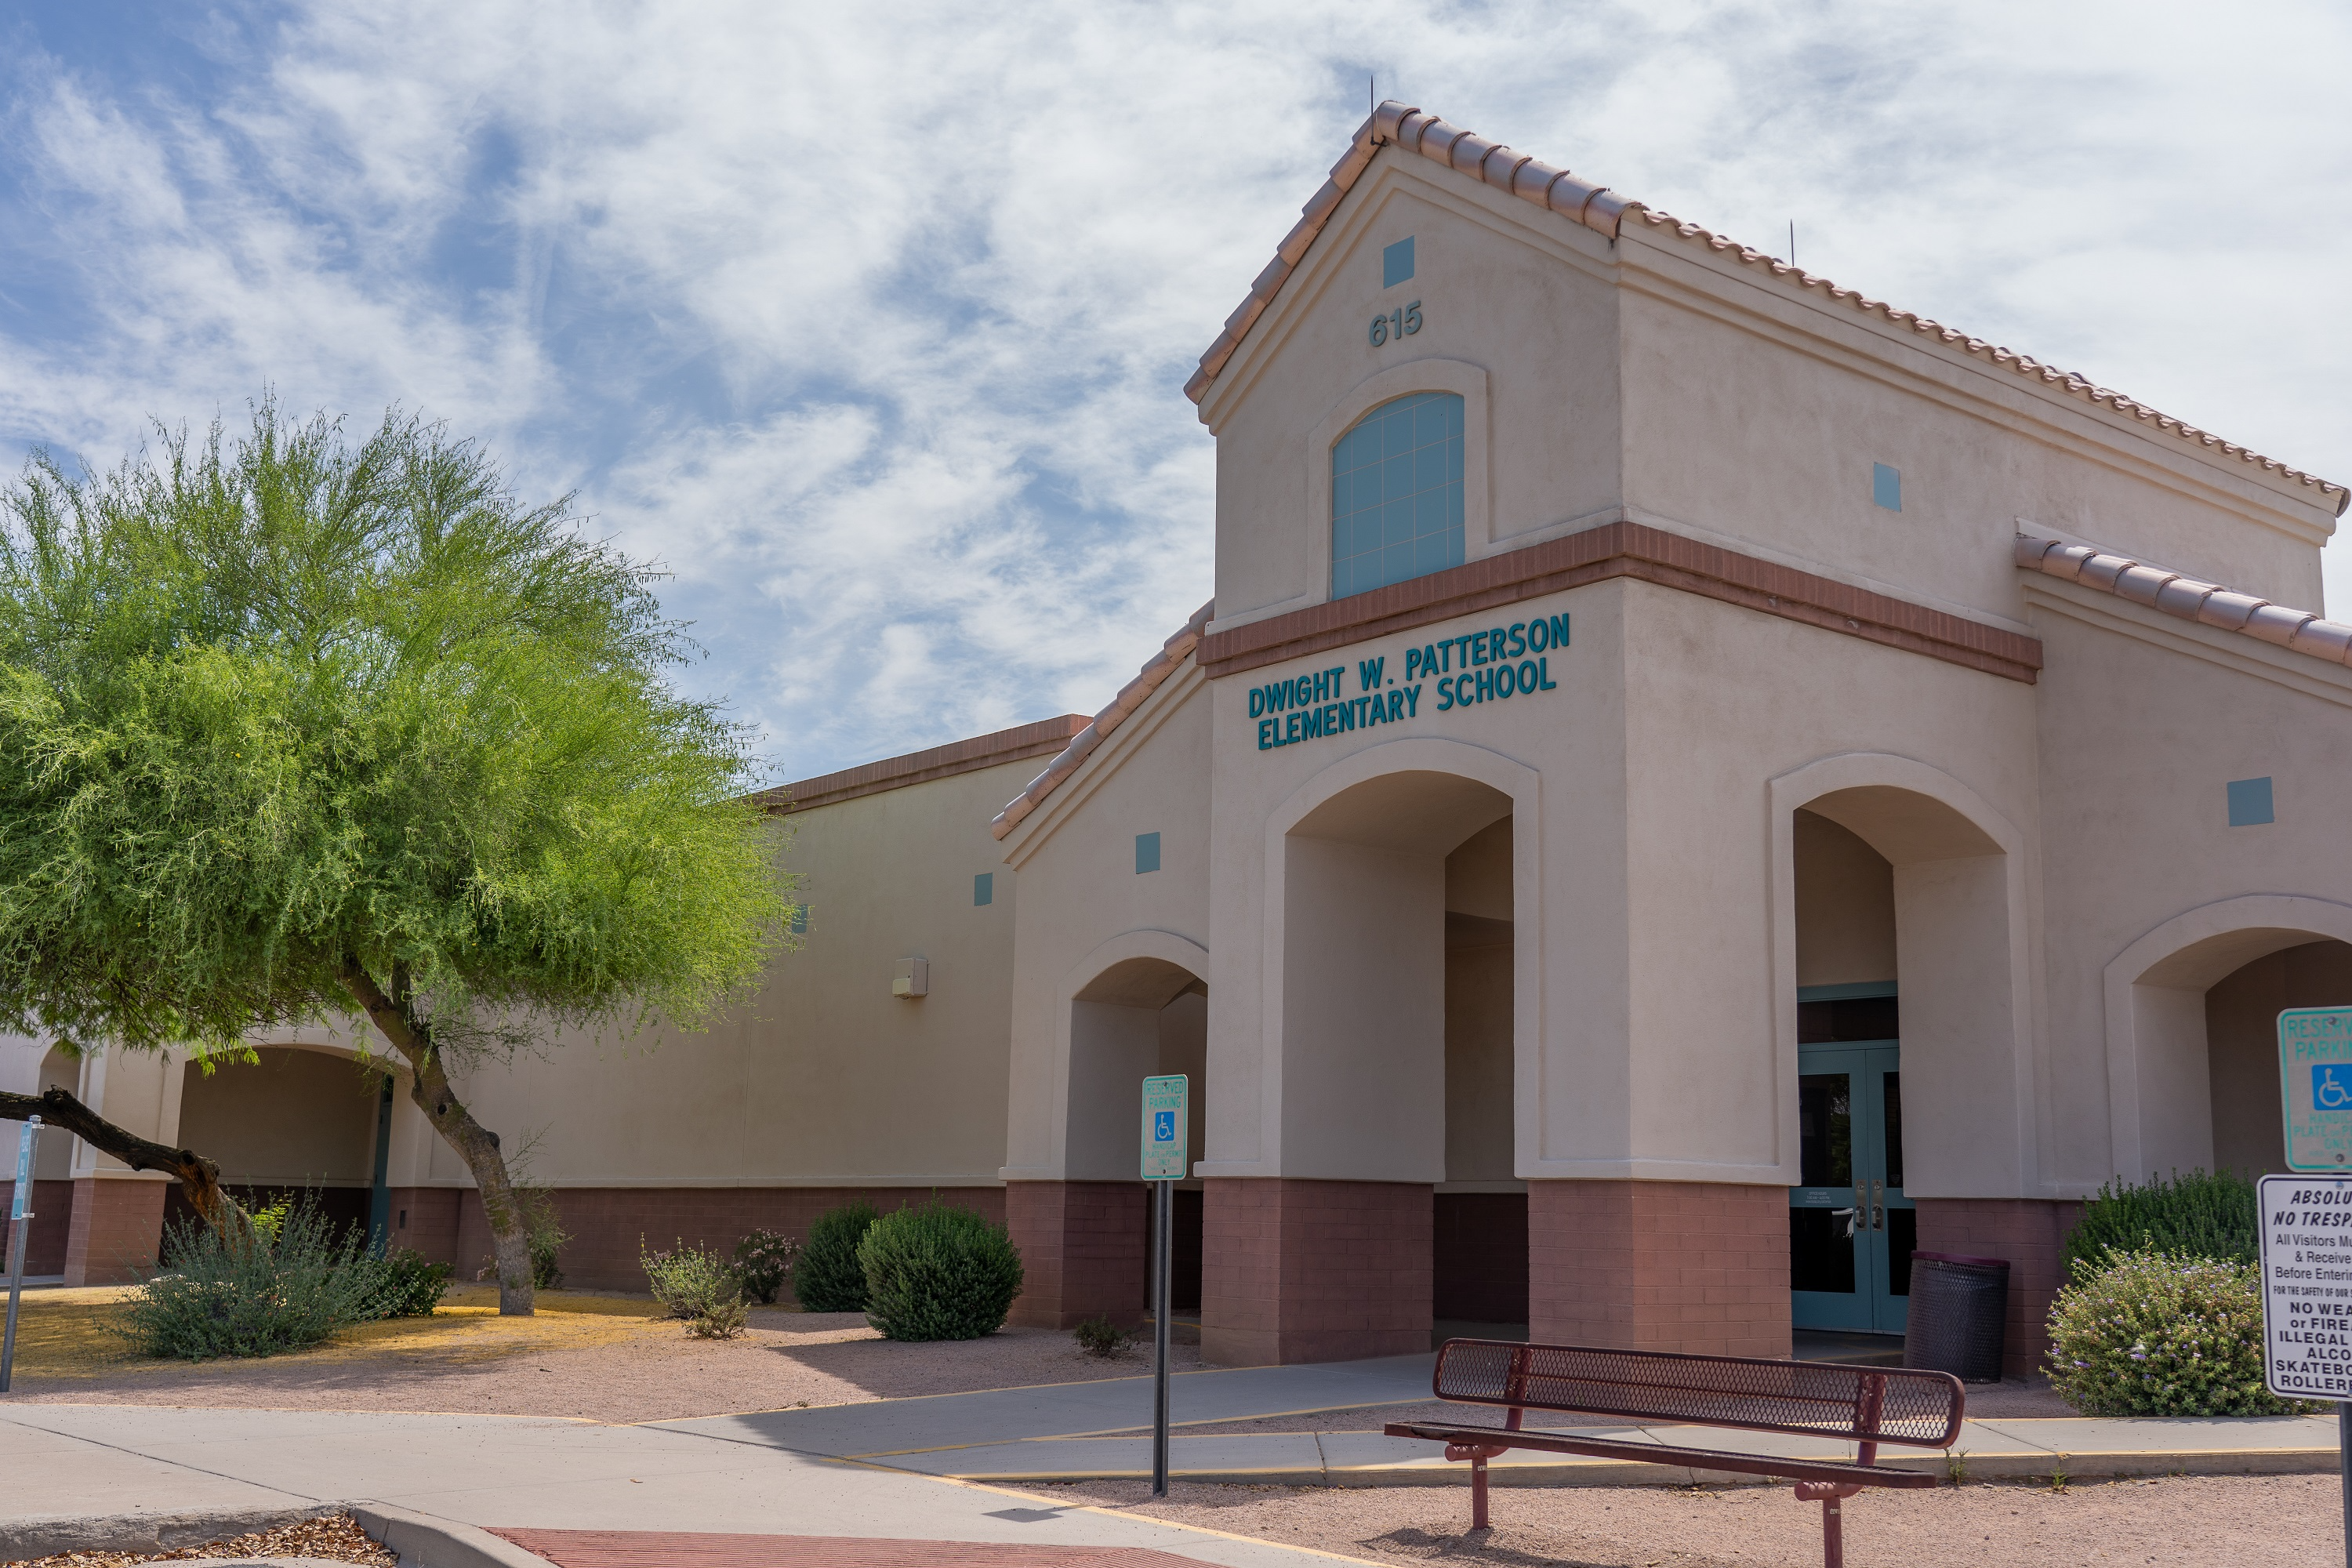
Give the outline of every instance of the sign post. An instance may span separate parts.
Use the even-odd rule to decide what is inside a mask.
[[[2352,1568],[2352,1007],[2285,1009],[2278,1019],[2285,1163],[2297,1174],[2264,1176],[2258,1184],[2258,1214],[2265,1344],[2265,1385],[2280,1397],[2331,1400],[2336,1404],[2339,1433],[2339,1478],[2347,1568]]]
[[[1175,1184],[1188,1174],[1189,1082],[1184,1074],[1148,1077],[1142,1083],[1141,1176],[1152,1185],[1155,1219],[1151,1295],[1154,1328],[1154,1399],[1152,1498],[1164,1499],[1168,1493],[1170,1405],[1169,1393],[1169,1352],[1171,1338],[1172,1197]]]
[[[0,1394],[9,1391],[19,1310],[27,1234],[33,1215],[30,1201],[35,1163],[35,1152],[41,1123],[39,1116],[29,1117],[22,1125],[12,1194],[8,1249],[8,1287],[5,1331],[0,1333]]]

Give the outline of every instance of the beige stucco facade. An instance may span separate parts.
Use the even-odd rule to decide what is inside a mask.
[[[1139,1309],[1142,1195],[1133,1178],[1137,1080],[1180,1070],[1196,1082],[1190,1217],[1204,1344],[1227,1362],[1413,1349],[1444,1321],[1523,1322],[1539,1335],[1784,1354],[1813,1310],[1814,1090],[1866,1049],[1888,1096],[1896,1289],[1912,1244],[2013,1260],[2012,1350],[2029,1354],[2072,1206],[2111,1178],[2278,1161],[2263,1033],[2280,1006],[2352,1002],[2351,632],[2311,616],[2344,491],[2174,423],[2121,396],[1717,239],[1570,179],[1392,104],[1371,120],[1192,383],[1217,462],[1215,598],[1107,709],[808,781],[787,793],[808,929],[756,996],[707,1034],[573,1042],[466,1077],[468,1099],[565,1198],[583,1278],[625,1279],[636,1236],[797,1222],[845,1192],[937,1189],[1005,1218],[1032,1261],[1024,1322]],[[1334,597],[1339,444],[1381,410],[1425,395],[1459,411],[1456,553],[1444,565]],[[384,1183],[404,1194],[462,1190],[457,1163],[396,1096]],[[175,1126],[179,1079],[112,1065],[106,1107]],[[924,962],[928,994],[893,995],[894,964]],[[2266,822],[2231,802],[2258,780]]]

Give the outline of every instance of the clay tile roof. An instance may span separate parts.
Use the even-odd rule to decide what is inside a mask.
[[[2015,538],[2017,565],[2132,601],[2179,618],[2247,636],[2332,663],[2352,668],[2352,626],[2125,557],[2021,531]]]
[[[1083,715],[1066,714],[919,752],[885,759],[761,792],[751,797],[774,814],[800,812],[1058,751],[1089,721]]]
[[[1864,314],[1874,313],[1925,337],[2208,449],[2238,459],[2330,498],[2337,516],[2352,502],[2352,491],[2203,431],[2082,376],[1863,295],[1685,220],[1681,220],[1394,100],[1388,100],[1362,124],[1276,253],[1186,383],[1185,395],[1197,405],[1382,145],[1409,150],[1616,240],[1626,222],[1727,255],[1792,289],[1818,293]]]
[[[1201,606],[1121,689],[1111,702],[1083,727],[1043,771],[992,820],[991,832],[998,840],[1005,837],[1079,767],[1083,761],[1130,716],[1192,656],[1214,609],[1214,600]]]

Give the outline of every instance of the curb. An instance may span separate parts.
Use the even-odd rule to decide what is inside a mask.
[[[2340,1451],[2334,1447],[2255,1450],[1975,1453],[1958,1451],[1965,1483],[1982,1481],[2097,1480],[2179,1476],[2335,1474],[2340,1467]],[[1339,1489],[1467,1486],[1468,1466],[1436,1462],[1412,1466],[1171,1468],[1171,1480],[1194,1483]],[[1642,1463],[1594,1460],[1578,1463],[1489,1464],[1491,1487],[1659,1487],[1780,1485],[1780,1481],[1742,1474]],[[1006,1487],[1149,1478],[1147,1469],[1100,1468],[1054,1472],[1039,1471],[957,1473],[943,1479]],[[1883,1455],[1878,1462],[1889,1468],[1948,1476],[1953,1462],[1941,1453]],[[904,1473],[938,1476],[940,1472],[910,1470]]]
[[[547,1560],[477,1527],[379,1503],[353,1503],[348,1508],[365,1533],[397,1553],[402,1568],[554,1568]]]

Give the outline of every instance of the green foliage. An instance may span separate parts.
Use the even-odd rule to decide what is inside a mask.
[[[873,1222],[859,1245],[857,1257],[866,1279],[868,1321],[887,1338],[905,1341],[969,1340],[992,1333],[1001,1328],[1024,1280],[1023,1265],[1004,1228],[968,1211],[942,1205],[935,1196],[926,1206],[898,1210]]]
[[[549,1025],[699,1021],[756,976],[784,933],[789,882],[775,870],[773,826],[755,800],[747,732],[666,683],[693,646],[658,612],[651,568],[580,533],[562,503],[522,505],[478,447],[396,414],[356,442],[323,416],[297,425],[265,399],[242,439],[159,432],[160,451],[97,477],[73,478],[44,452],[0,498],[0,1028],[142,1049],[177,1044],[231,1053],[257,1025],[352,1012],[351,968],[418,1001],[442,1048],[510,1047]]]
[[[671,1250],[647,1254],[641,1240],[641,1260],[652,1294],[667,1316],[685,1321],[689,1333],[697,1337],[727,1339],[743,1331],[747,1320],[741,1281],[731,1264],[715,1251],[679,1242]]]
[[[793,1273],[796,1298],[803,1310],[821,1312],[862,1311],[867,1308],[867,1286],[857,1250],[868,1228],[877,1220],[877,1211],[861,1198],[819,1215],[811,1225],[807,1239]]]
[[[761,1304],[773,1304],[785,1280],[791,1276],[799,1245],[794,1239],[770,1229],[755,1227],[740,1239],[734,1252],[734,1266],[747,1293]]]
[[[290,1194],[280,1194],[274,1202],[247,1213],[247,1220],[265,1241],[275,1243],[281,1236],[286,1222],[294,1209],[294,1200]]]
[[[2257,1209],[2254,1185],[2231,1171],[2206,1173],[2202,1169],[2140,1184],[2113,1183],[2104,1185],[2086,1207],[2066,1243],[2065,1261],[2070,1269],[2081,1262],[2099,1267],[2110,1250],[2155,1249],[2199,1258],[2236,1260],[2252,1266],[2258,1262]]]
[[[1105,1359],[1116,1358],[1126,1351],[1133,1338],[1129,1331],[1105,1315],[1097,1315],[1079,1322],[1073,1331],[1073,1337],[1079,1348],[1087,1354]]]
[[[436,1310],[455,1272],[449,1264],[428,1261],[417,1251],[405,1247],[390,1250],[385,1258],[386,1287],[382,1317],[430,1317]]]
[[[549,1289],[560,1287],[564,1277],[557,1262],[560,1250],[572,1237],[561,1227],[553,1192],[548,1187],[518,1182],[513,1188],[528,1237],[535,1289]]]
[[[2078,1258],[2072,1265],[2074,1282],[2060,1291],[2050,1310],[2048,1370],[2053,1387],[2074,1408],[2089,1415],[2248,1415],[2289,1413],[2306,1406],[2275,1398],[2263,1386],[2264,1347],[2257,1268],[2251,1265],[2146,1247],[2108,1252],[2104,1268]]]
[[[142,1354],[192,1361],[273,1355],[312,1346],[350,1325],[384,1317],[400,1303],[394,1266],[371,1255],[362,1231],[335,1226],[310,1205],[287,1207],[273,1237],[256,1228],[251,1234],[229,1238],[201,1222],[173,1224],[165,1241],[169,1268],[131,1291],[118,1324],[125,1337]]]

